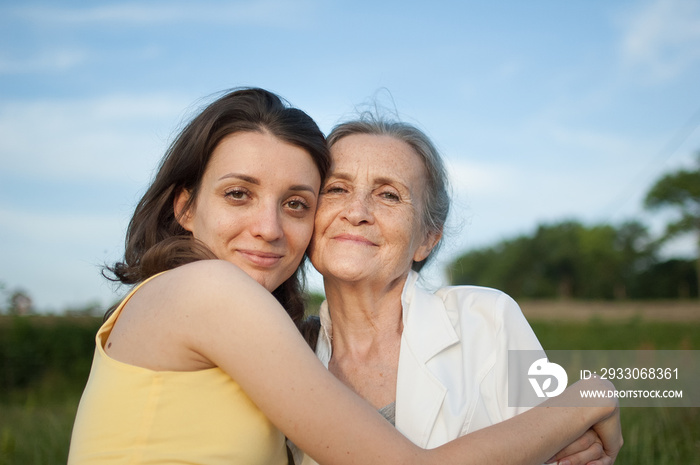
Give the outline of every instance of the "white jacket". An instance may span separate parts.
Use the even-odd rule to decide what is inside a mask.
[[[461,286],[445,287],[432,294],[415,285],[419,275],[411,270],[402,293],[403,317],[404,328],[401,339],[396,396],[396,428],[416,444],[424,448],[434,448],[458,437],[509,418],[528,409],[508,406],[508,350],[542,350],[541,345],[514,300],[501,291],[477,286]],[[316,349],[317,355],[327,368],[332,352],[331,342],[332,326],[326,301],[321,306],[320,315],[322,327]],[[303,464],[315,464],[307,455]],[[526,380],[528,376],[524,373],[517,379]],[[531,386],[527,383],[521,388],[531,390]]]

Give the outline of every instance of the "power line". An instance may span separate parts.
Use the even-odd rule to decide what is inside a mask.
[[[619,210],[631,197],[631,193],[642,181],[650,177],[651,170],[656,171],[656,167],[666,163],[690,137],[700,126],[700,107],[698,107],[694,113],[688,119],[657,154],[641,169],[637,173],[626,185],[619,194],[603,211]],[[606,215],[609,223],[611,218],[617,212],[613,212]]]

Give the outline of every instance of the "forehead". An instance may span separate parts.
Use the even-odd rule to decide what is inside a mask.
[[[264,179],[272,180],[287,177],[304,178],[308,183],[320,182],[320,173],[312,157],[306,150],[286,142],[267,132],[255,132],[245,131],[228,135],[221,140],[214,150],[207,166],[205,175],[215,175],[230,171],[240,171],[262,175]]]
[[[421,182],[426,178],[425,167],[422,159],[409,144],[392,136],[384,135],[355,134],[345,137],[336,142],[331,148],[332,166],[332,174],[342,173],[347,174],[365,174],[370,176],[393,177],[398,177]]]

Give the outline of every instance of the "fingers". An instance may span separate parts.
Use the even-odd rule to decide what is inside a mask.
[[[604,453],[602,445],[598,441],[597,443],[592,444],[585,450],[558,459],[558,465],[589,465],[593,464],[598,465],[610,465],[611,461],[606,463],[606,458],[608,458]]]
[[[599,440],[597,433],[594,430],[590,429],[580,437],[560,451],[546,463],[555,463],[556,461],[560,461],[565,458],[586,450],[592,446],[595,442]],[[593,460],[598,457],[592,457],[588,460]]]
[[[612,458],[604,454],[602,458],[587,463],[586,465],[613,465],[615,460]]]

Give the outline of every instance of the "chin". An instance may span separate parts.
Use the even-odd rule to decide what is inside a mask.
[[[360,267],[335,267],[335,269],[329,269],[327,274],[336,279],[344,281],[355,281],[367,277],[367,272],[366,268]]]
[[[284,283],[288,278],[282,279],[277,276],[273,276],[265,275],[261,276],[257,275],[259,276],[254,276],[254,279],[262,286],[271,293]]]
[[[270,277],[264,276],[254,275],[253,278],[263,287],[270,292],[271,292],[277,287],[275,286],[273,287],[269,278]]]
[[[272,292],[280,286],[294,274],[296,268],[287,272],[283,272],[283,270],[262,271],[259,269],[243,268],[244,271],[260,285],[270,292]]]
[[[270,281],[270,277],[267,273],[262,273],[258,270],[245,267],[240,267],[244,272],[254,280],[263,287],[270,291],[268,283]]]

